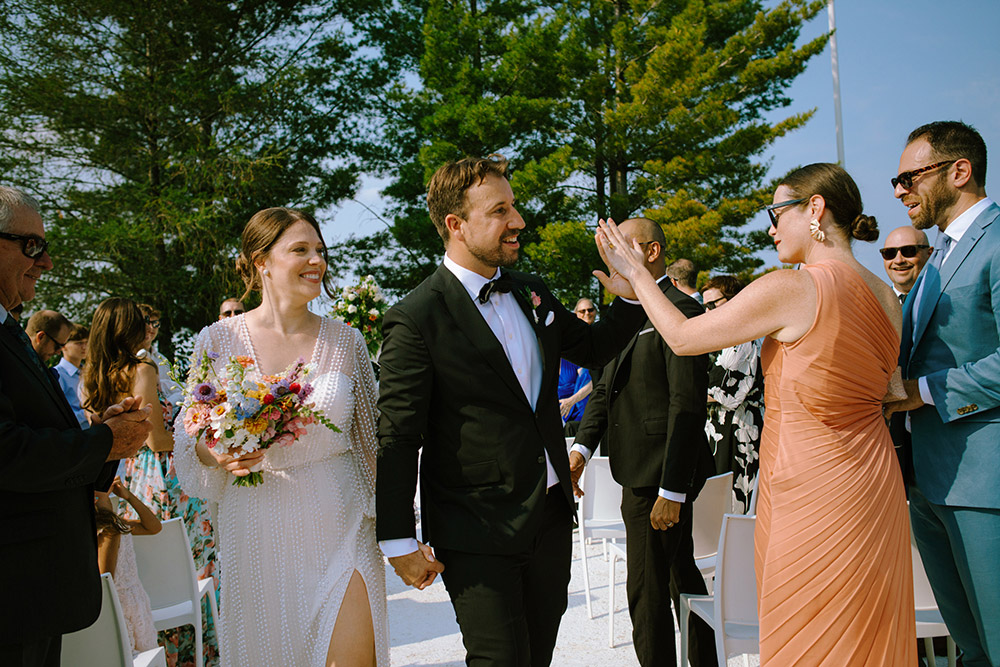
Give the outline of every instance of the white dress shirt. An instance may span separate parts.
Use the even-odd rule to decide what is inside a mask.
[[[459,265],[446,254],[442,264],[460,281],[487,324],[501,345],[525,395],[532,409],[536,408],[542,382],[542,358],[536,335],[524,312],[517,303],[512,293],[493,293],[487,303],[481,304],[478,299],[481,289],[490,280],[477,273]],[[390,558],[410,554],[419,548],[414,538],[401,538],[378,542],[385,555]],[[557,485],[559,480],[551,463],[548,452],[544,451],[547,476],[547,488]],[[492,279],[498,278],[500,274],[499,267]]]
[[[951,241],[948,251],[942,260],[940,265],[942,269],[955,248],[976,218],[994,202],[987,196],[970,207],[949,224],[942,233],[948,236]],[[916,327],[918,320],[918,313],[923,306],[922,297],[924,281],[921,281],[912,310],[912,323],[913,335],[916,336]],[[918,381],[918,388],[921,399],[926,405],[934,405],[934,400],[929,388],[925,377],[920,377]]]
[[[661,487],[659,490],[659,496],[666,499],[681,503],[686,502],[686,493],[681,493],[667,490]],[[580,453],[588,463],[592,455],[592,451],[588,446],[576,441],[570,450]],[[665,274],[656,281],[658,285],[664,280],[669,279]],[[688,295],[694,298],[694,295]],[[695,294],[701,295],[696,292]]]

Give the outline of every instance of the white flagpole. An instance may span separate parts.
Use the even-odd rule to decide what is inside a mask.
[[[832,33],[830,40],[834,105],[838,162],[840,166],[846,169],[843,133],[842,116],[840,96],[839,66],[838,62],[837,39],[835,28],[834,0],[828,0],[828,7],[829,29]]]

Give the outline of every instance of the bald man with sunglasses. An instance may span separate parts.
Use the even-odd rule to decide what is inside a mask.
[[[880,251],[884,262],[886,273],[901,304],[905,301],[905,297],[912,289],[921,271],[933,252],[925,232],[906,225],[893,230],[885,239],[884,246]]]

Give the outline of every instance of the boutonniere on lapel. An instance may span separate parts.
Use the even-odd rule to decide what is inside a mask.
[[[532,309],[531,313],[535,324],[539,324],[539,316],[537,310],[541,303],[541,299],[535,291],[531,290],[526,286],[522,286],[521,292],[526,301],[530,304]]]

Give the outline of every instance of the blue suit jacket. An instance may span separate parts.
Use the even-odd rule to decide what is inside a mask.
[[[913,464],[916,484],[930,501],[942,505],[1000,509],[1000,221],[1000,208],[994,203],[977,217],[954,248],[941,272],[928,264],[911,292],[920,296],[917,323],[911,321],[916,298],[907,299],[904,308],[900,363],[906,378],[925,377],[934,402],[911,412]]]

